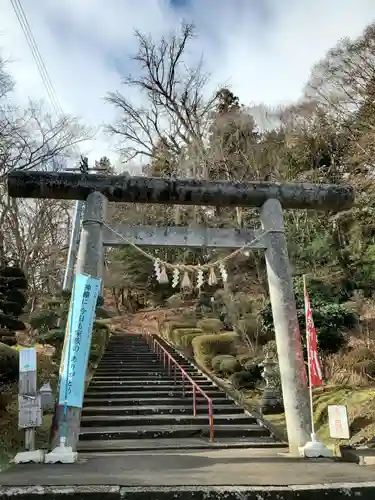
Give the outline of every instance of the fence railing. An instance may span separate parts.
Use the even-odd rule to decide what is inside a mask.
[[[210,441],[214,441],[214,429],[213,406],[212,400],[186,372],[175,359],[151,333],[144,332],[144,336],[150,347],[155,353],[160,360],[162,360],[164,368],[168,367],[168,372],[170,376],[173,370],[174,378],[174,383],[177,384],[177,374],[180,373],[182,380],[182,393],[184,397],[186,394],[186,383],[192,386],[193,410],[193,415],[197,417],[197,394],[199,394],[206,399],[208,408],[208,417]]]

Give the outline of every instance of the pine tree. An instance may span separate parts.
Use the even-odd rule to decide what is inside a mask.
[[[0,340],[4,343],[10,345],[15,343],[15,332],[21,330],[25,330],[26,327],[22,320],[19,319],[27,302],[25,291],[27,290],[28,283],[24,272],[21,268],[14,266],[0,267]]]

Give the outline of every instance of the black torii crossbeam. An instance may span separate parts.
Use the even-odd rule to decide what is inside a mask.
[[[66,172],[46,172],[14,170],[8,176],[8,192],[11,197],[85,200],[90,193],[99,192],[111,202],[122,202],[166,204],[248,207],[260,207],[269,199],[277,199],[285,209],[307,209],[337,211],[350,207],[354,200],[354,192],[352,187],[339,184],[285,183],[251,182],[206,181],[191,179],[174,179],[91,174],[81,174]]]

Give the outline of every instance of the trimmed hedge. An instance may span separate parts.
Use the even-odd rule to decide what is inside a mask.
[[[107,324],[103,323],[99,320],[95,320],[94,322],[90,353],[89,358],[89,366],[92,366],[99,362],[105,351],[108,342],[111,335],[111,328]]]
[[[205,366],[207,367],[211,367],[211,362],[214,357],[223,354],[234,354],[236,350],[236,344],[238,341],[238,335],[232,332],[224,333],[209,335],[201,335],[195,338],[192,343],[195,358]]]
[[[175,346],[179,348],[182,347],[182,339],[184,336],[193,334],[198,335],[203,333],[201,329],[195,328],[175,328],[171,333],[169,339]]]
[[[219,355],[214,357],[211,362],[211,365],[214,372],[220,372],[220,370],[221,364],[224,359],[235,359],[234,356],[226,354],[224,355]]]
[[[197,326],[205,332],[210,333],[218,333],[222,330],[223,326],[222,322],[217,318],[205,318],[199,321]]]
[[[241,366],[238,360],[234,357],[230,358],[229,357],[227,358],[222,360],[220,367],[220,372],[221,372],[225,375],[231,375],[241,370]]]
[[[181,347],[185,352],[186,355],[190,357],[194,357],[192,343],[194,339],[195,338],[200,335],[203,335],[203,331],[199,333],[190,333],[182,336],[180,340]]]
[[[239,371],[231,375],[230,380],[234,388],[238,390],[242,388],[251,389],[255,388],[258,381],[261,380],[261,376],[254,372],[248,371]]]
[[[190,321],[192,322],[184,321],[185,322],[179,321],[165,321],[160,327],[160,332],[162,336],[163,337],[168,340],[172,342],[173,342],[173,337],[172,339],[173,332],[174,330],[179,329],[192,329],[192,328],[196,329],[196,322]]]
[[[241,365],[244,366],[249,362],[253,361],[254,359],[254,355],[246,354],[241,354],[237,356],[236,356]]]

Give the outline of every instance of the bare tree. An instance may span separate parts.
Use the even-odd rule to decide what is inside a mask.
[[[331,122],[335,125],[337,132],[345,133],[350,141],[352,159],[356,168],[361,164],[365,167],[373,163],[375,131],[375,76],[375,23],[371,23],[365,30],[361,36],[354,40],[346,38],[341,41],[313,68],[310,79],[306,87],[306,97],[309,102],[314,102]]]
[[[53,200],[34,200],[12,199],[7,195],[6,176],[12,169],[34,170],[53,169],[58,161],[74,156],[74,149],[77,144],[90,138],[92,134],[75,119],[65,116],[55,121],[49,115],[44,113],[42,105],[30,102],[25,109],[14,105],[11,98],[13,87],[12,79],[5,70],[4,64],[0,62],[0,266],[10,261],[17,262],[27,272],[33,296],[41,290],[52,292],[54,280],[59,276],[58,263],[68,239],[67,229],[70,217],[70,203]]]
[[[157,44],[149,37],[137,31],[135,35],[138,41],[139,47],[134,59],[138,64],[140,76],[129,76],[124,79],[124,84],[128,87],[135,88],[145,100],[144,105],[137,105],[119,92],[109,94],[106,100],[117,108],[120,114],[116,124],[109,126],[109,132],[118,136],[122,142],[121,152],[126,162],[138,157],[152,158],[157,147],[162,143],[181,160],[178,176],[205,176],[204,165],[205,139],[207,135],[212,110],[216,99],[215,95],[210,98],[205,95],[207,76],[203,74],[201,61],[195,68],[189,68],[183,60],[189,43],[195,35],[195,27],[191,24],[182,24],[180,33],[171,35],[168,39],[163,36]]]

